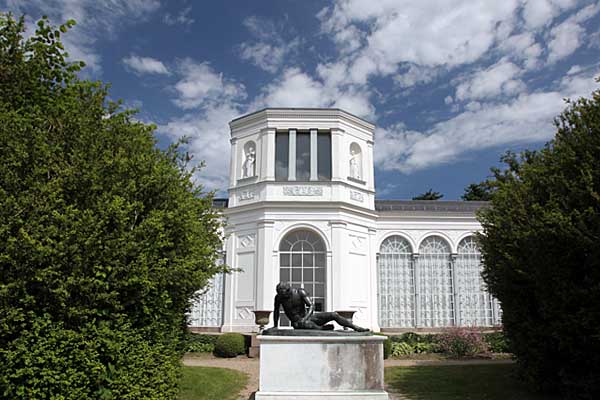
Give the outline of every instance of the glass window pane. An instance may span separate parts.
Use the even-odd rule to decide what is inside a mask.
[[[301,260],[301,254],[292,254],[292,266],[297,267],[301,267],[302,263],[301,265],[302,258]]]
[[[314,295],[314,297],[324,297],[324,284],[315,283]]]
[[[324,282],[325,280],[325,269],[323,268],[317,268],[315,271],[315,282]]]
[[[310,254],[303,254],[303,266],[306,267],[312,267],[313,265],[313,255],[312,253]]]
[[[319,254],[316,254],[315,257],[315,266],[324,267],[326,266],[325,258],[326,258],[325,254],[323,253]]]
[[[302,275],[301,277],[302,271],[300,268],[293,268],[292,271],[292,281],[295,282],[301,282],[302,280]]]
[[[313,280],[313,270],[311,269],[304,269],[304,281],[307,282],[312,282]]]
[[[286,132],[276,132],[276,143],[275,166],[275,176],[276,180],[281,181],[286,181],[288,178],[289,147],[289,134]]]
[[[290,282],[290,269],[286,268],[282,268],[280,271],[280,282]]]
[[[296,137],[296,180],[301,181],[308,181],[310,177],[310,134],[307,132],[297,132]]]
[[[317,159],[318,180],[331,180],[331,137],[330,132],[319,132],[317,138]]]
[[[286,267],[290,266],[290,255],[288,254],[280,254],[280,266],[282,267]]]

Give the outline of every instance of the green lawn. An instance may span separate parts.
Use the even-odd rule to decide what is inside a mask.
[[[496,364],[494,365],[443,366],[390,367],[385,369],[385,380],[387,384],[404,395],[409,400],[528,400],[547,400],[560,398],[530,394],[526,387],[514,378],[515,365],[509,364]]]
[[[237,395],[246,385],[248,377],[244,373],[228,369],[203,367],[183,367],[183,375],[180,387],[180,391],[179,400],[222,400],[237,399]]]

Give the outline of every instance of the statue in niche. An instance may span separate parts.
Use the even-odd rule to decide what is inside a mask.
[[[350,177],[361,180],[360,172],[359,157],[361,156],[356,152],[357,151],[353,149],[351,150],[350,163]]]
[[[255,176],[255,152],[253,147],[249,147],[247,152],[246,153],[246,157],[243,164],[242,171],[242,177],[245,178],[251,177]]]
[[[278,327],[280,307],[283,306],[285,314],[291,322],[294,329],[323,330],[333,330],[334,327],[329,322],[333,321],[337,322],[341,326],[350,328],[358,332],[366,332],[370,329],[360,327],[355,325],[349,320],[341,316],[336,312],[314,312],[314,305],[311,301],[307,292],[302,288],[291,288],[290,284],[285,282],[280,282],[276,288],[277,294],[274,301],[274,327],[267,330],[266,335],[271,330],[277,330]]]

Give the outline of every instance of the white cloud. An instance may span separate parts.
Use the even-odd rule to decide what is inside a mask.
[[[600,12],[600,4],[595,4],[585,7],[572,16],[568,18],[563,22],[553,27],[550,32],[550,40],[548,44],[549,53],[548,58],[548,63],[552,64],[570,55],[578,49],[583,44],[585,29],[580,25]]]
[[[198,107],[205,107],[220,103],[229,103],[245,99],[246,95],[245,87],[241,84],[229,79],[224,78],[222,74],[216,72],[207,62],[198,63],[188,58],[179,61],[178,73],[181,75],[181,79],[174,85],[174,89],[177,94],[177,98],[173,100],[176,105],[183,109],[188,109]]]
[[[543,51],[542,46],[536,42],[534,35],[530,32],[523,32],[512,35],[500,43],[499,49],[502,53],[506,54],[512,58],[519,61],[523,61],[525,69],[532,69],[539,65],[539,58]]]
[[[192,7],[190,6],[180,11],[177,15],[173,15],[167,12],[163,18],[163,22],[167,25],[171,26],[176,25],[180,25],[186,27],[191,25],[196,21],[188,15],[191,13]]]
[[[122,59],[122,62],[129,68],[138,74],[162,74],[169,75],[170,73],[166,66],[159,60],[149,57],[142,57],[134,55],[130,55],[130,56]]]
[[[286,40],[282,35],[283,28],[277,25],[268,19],[252,16],[245,19],[243,24],[257,40],[245,42],[239,45],[239,55],[241,59],[251,62],[254,65],[268,72],[273,73],[277,72],[282,66],[286,64],[300,45],[300,40],[297,38]]]
[[[166,135],[170,138],[176,140],[184,136],[188,138],[187,150],[192,154],[194,164],[205,160],[206,166],[197,173],[195,177],[207,190],[216,190],[221,195],[225,194],[228,186],[228,176],[230,147],[228,122],[241,114],[236,106],[225,103],[216,105],[211,105],[197,113],[190,113],[178,118],[173,119],[167,123],[157,127],[157,132]]]
[[[513,95],[525,89],[524,83],[520,79],[515,79],[521,72],[520,68],[505,59],[504,59],[484,70],[479,71],[470,75],[466,81],[459,84],[456,90],[455,98],[462,101],[472,99],[483,99],[496,97],[500,95]]]
[[[39,19],[44,15],[48,16],[52,24],[59,25],[73,18],[78,24],[63,37],[63,42],[71,60],[78,61],[84,61],[92,72],[97,74],[101,72],[101,58],[98,51],[95,47],[98,37],[105,37],[112,40],[123,24],[132,24],[144,20],[160,7],[160,2],[156,0],[30,0],[26,1],[14,0],[0,1],[0,9],[11,11],[15,14],[26,14],[31,21]]]
[[[506,103],[471,104],[467,110],[453,118],[438,123],[425,132],[410,131],[401,126],[395,126],[378,129],[375,150],[375,160],[379,168],[387,170],[397,170],[407,173],[454,161],[469,152],[502,145],[545,141],[551,139],[555,132],[553,120],[565,107],[564,98],[576,98],[589,95],[591,91],[597,88],[592,77],[600,71],[590,73],[568,76],[562,79],[557,86],[557,90],[523,94]]]

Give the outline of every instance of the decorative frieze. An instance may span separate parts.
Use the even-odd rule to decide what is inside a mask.
[[[364,197],[363,193],[357,191],[351,190],[350,191],[350,197],[351,199],[357,201],[362,202],[364,201]]]
[[[319,186],[309,186],[305,185],[303,186],[297,185],[299,186],[283,186],[283,194],[286,196],[323,196],[323,188]]]
[[[242,201],[254,199],[256,195],[255,191],[247,190],[239,193],[238,197],[238,201]]]
[[[246,234],[248,235],[244,235],[240,236],[239,241],[241,249],[242,248],[250,248],[255,246],[255,234]]]

